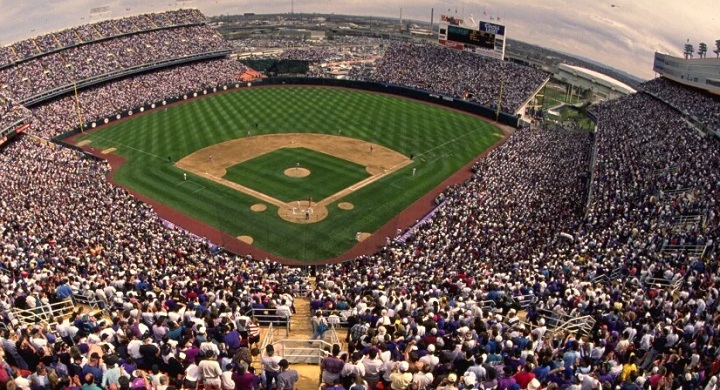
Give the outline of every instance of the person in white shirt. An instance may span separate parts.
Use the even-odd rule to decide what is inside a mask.
[[[280,372],[280,368],[279,363],[282,357],[275,355],[274,346],[271,344],[266,346],[266,350],[261,360],[266,379],[266,389],[271,389],[273,382],[277,383],[277,376]]]
[[[221,389],[222,383],[222,371],[214,353],[208,352],[205,359],[202,360],[198,365],[200,372],[200,376],[204,383],[205,389]]]
[[[222,372],[221,379],[222,389],[225,390],[234,390],[235,388],[235,383],[232,378],[232,366],[233,365],[229,364],[225,366],[225,370]]]
[[[133,333],[134,332],[130,332],[131,338],[130,342],[128,344],[127,351],[128,349],[128,354],[134,359],[142,359],[142,355],[140,352],[140,348],[143,344],[143,342],[142,341],[137,339]]]

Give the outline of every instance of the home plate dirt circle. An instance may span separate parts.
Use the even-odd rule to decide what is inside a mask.
[[[324,206],[318,205],[315,201],[308,205],[308,200],[302,200],[300,201],[293,201],[288,203],[283,207],[278,207],[278,215],[283,219],[290,222],[301,224],[310,224],[318,222],[326,218],[328,214],[328,209]]]
[[[238,236],[237,239],[247,244],[252,244],[254,240],[253,239],[251,236],[242,235],[244,236]]]
[[[337,207],[343,210],[350,210],[354,208],[354,206],[352,203],[346,202],[340,202]]]
[[[250,207],[251,211],[256,212],[262,212],[266,210],[267,208],[268,207],[264,204],[258,203],[259,204],[254,204]]]
[[[305,168],[293,167],[285,170],[284,173],[286,176],[299,178],[306,177],[310,175],[311,171]]]

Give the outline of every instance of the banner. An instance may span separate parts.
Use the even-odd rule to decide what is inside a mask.
[[[460,26],[464,24],[464,20],[463,19],[458,17],[445,15],[441,15],[441,22],[445,22],[451,25],[453,25]]]

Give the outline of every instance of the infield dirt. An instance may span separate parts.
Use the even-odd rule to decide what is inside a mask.
[[[313,223],[324,219],[328,213],[327,206],[339,199],[388,175],[412,163],[409,158],[393,150],[380,145],[357,139],[333,135],[320,134],[289,133],[291,134],[275,134],[240,138],[207,147],[190,154],[176,163],[177,167],[252,196],[264,202],[277,206],[279,217],[294,223]],[[371,176],[324,199],[313,202],[311,215],[307,216],[307,207],[303,208],[295,201],[286,203],[263,193],[223,178],[230,167],[281,148],[306,148],[337,157],[364,166]],[[302,168],[289,167],[285,172],[286,175],[292,175],[311,174]]]

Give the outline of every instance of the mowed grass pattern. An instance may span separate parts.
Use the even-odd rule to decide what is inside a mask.
[[[364,166],[323,153],[303,148],[282,148],[228,168],[224,178],[260,192],[285,202],[301,200],[306,200],[311,197],[315,201],[319,201],[348,187],[370,176]],[[311,174],[306,177],[292,177],[285,175],[284,171],[289,168],[294,170],[298,162],[302,168],[310,170]]]
[[[253,237],[254,245],[283,257],[303,261],[315,261],[338,256],[355,244],[355,232],[372,232],[499,140],[500,129],[478,118],[432,105],[386,95],[341,89],[306,87],[274,87],[270,88],[252,88],[215,95],[151,112],[82,137],[92,141],[91,146],[97,149],[113,148],[129,160],[114,175],[118,182],[235,236],[248,235]],[[195,151],[214,144],[246,136],[248,131],[252,135],[286,133],[339,134],[379,144],[416,158],[412,164],[339,200],[354,203],[355,209],[341,212],[332,204],[327,218],[315,224],[301,225],[286,222],[277,215],[277,208],[270,205],[264,213],[253,213],[249,208],[259,200],[222,185],[188,174],[189,185],[181,183],[183,172],[167,161],[169,156],[175,161]]]

